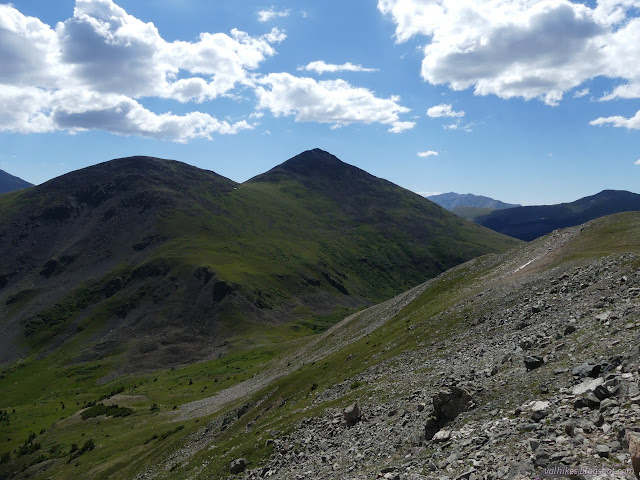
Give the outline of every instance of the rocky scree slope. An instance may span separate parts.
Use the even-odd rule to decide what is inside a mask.
[[[542,475],[543,469],[558,465],[584,470],[581,479],[630,478],[629,444],[640,430],[640,213],[627,213],[599,219],[583,226],[558,231],[506,254],[480,257],[445,273],[421,287],[411,303],[389,311],[379,327],[322,358],[313,360],[286,377],[291,384],[302,379],[314,384],[306,390],[283,398],[287,382],[277,382],[242,400],[241,409],[215,419],[201,431],[200,441],[138,478],[205,478],[213,472],[220,476],[233,465],[240,478],[307,479],[524,479]],[[262,448],[266,442],[272,452],[267,457],[243,459],[252,449]],[[327,342],[333,344],[344,324],[327,332]],[[338,374],[340,382],[324,382],[324,377]],[[614,473],[597,474],[603,468],[616,469]],[[323,373],[323,363],[337,371]],[[366,322],[367,312],[356,318]]]

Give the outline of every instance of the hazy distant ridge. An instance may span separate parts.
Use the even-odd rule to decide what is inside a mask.
[[[18,177],[12,175],[0,169],[0,194],[18,190],[34,186],[30,183],[25,181]]]
[[[518,204],[510,204],[489,197],[471,194],[460,194],[452,192],[437,195],[427,196],[428,199],[448,210],[452,211],[460,207],[488,208],[494,210],[506,209],[521,206]]]

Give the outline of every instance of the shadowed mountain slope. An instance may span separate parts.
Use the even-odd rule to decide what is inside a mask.
[[[46,355],[63,347],[69,362],[113,358],[114,369],[149,369],[219,356],[235,348],[300,336],[327,327],[333,315],[384,300],[469,258],[510,248],[518,242],[456,217],[426,199],[344,163],[326,152],[312,149],[243,184],[179,162],[145,157],[118,159],[64,175],[32,189],[0,197],[0,255],[5,259],[0,270],[1,361],[7,362],[33,351]]]
[[[23,180],[4,171],[0,170],[0,194],[14,191],[26,188],[33,186],[32,184]]]
[[[578,225],[599,217],[621,212],[640,210],[640,195],[626,191],[604,190],[598,194],[580,199],[574,202],[555,205],[519,207],[494,211],[487,215],[476,217],[475,221],[480,224],[498,232],[527,241],[531,240],[551,232],[556,229]]]

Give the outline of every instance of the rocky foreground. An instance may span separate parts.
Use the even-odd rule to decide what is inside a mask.
[[[634,478],[632,461],[639,462],[640,414],[640,259],[636,254],[623,252],[603,257],[571,257],[565,249],[583,234],[583,226],[556,233],[520,252],[518,257],[492,256],[471,262],[471,273],[480,272],[472,291],[459,292],[462,300],[440,315],[465,319],[455,333],[437,344],[429,344],[373,366],[362,373],[323,392],[312,392],[314,406],[329,404],[322,415],[311,416],[298,423],[292,433],[285,435],[274,429],[269,434],[274,455],[263,465],[248,465],[240,458],[231,464],[231,472],[244,479],[438,479],[475,480],[547,478],[554,477],[591,479]],[[341,404],[341,399],[354,390],[363,390],[356,403]],[[426,327],[433,319],[424,317],[424,323],[407,329]]]

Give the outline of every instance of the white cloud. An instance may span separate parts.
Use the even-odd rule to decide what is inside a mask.
[[[378,0],[378,10],[392,18],[396,25],[396,40],[403,43],[413,37],[425,38],[421,76],[431,84],[448,84],[454,91],[472,88],[477,95],[496,95],[502,98],[520,97],[526,99],[538,98],[550,105],[558,104],[565,93],[598,76],[624,80],[622,84],[604,98],[640,98],[640,20],[638,16],[639,0],[598,0],[596,6],[564,0]]]
[[[398,133],[413,128],[415,123],[400,120],[399,115],[411,110],[399,104],[400,98],[396,96],[388,98],[380,98],[366,88],[355,87],[343,80],[318,81],[308,77],[297,77],[287,73],[274,73],[257,80],[259,86],[255,89],[259,100],[259,108],[270,110],[274,116],[295,116],[296,121],[328,123],[335,125],[347,125],[352,123],[379,124],[390,125],[389,132]]]
[[[446,130],[461,130],[468,133],[473,131],[474,123],[475,122],[471,122],[466,124],[462,124],[460,120],[450,124],[445,124],[442,128]]]
[[[234,134],[242,130],[254,128],[244,121],[231,124],[225,121],[220,121],[205,113],[193,112],[180,116],[169,113],[159,114],[151,112],[135,100],[124,95],[104,94],[78,89],[68,89],[52,91],[30,87],[26,88],[5,86],[0,91],[0,131],[23,133],[42,133],[63,130],[73,133],[89,130],[104,130],[115,134],[127,136],[132,135],[184,143],[197,138],[211,139],[212,134]]]
[[[422,196],[427,197],[438,195],[442,194],[442,192],[414,192]]]
[[[231,124],[201,112],[191,112],[184,115],[151,112],[139,102],[145,98],[165,98],[185,102],[202,102],[229,94],[237,86],[251,84],[253,73],[266,58],[276,54],[273,45],[285,39],[285,35],[275,28],[267,35],[254,37],[235,29],[229,33],[202,33],[197,42],[165,41],[152,23],[146,23],[130,15],[111,0],[77,0],[73,17],[57,25],[54,29],[35,18],[26,16],[11,5],[0,5],[0,103],[0,130],[26,133],[62,130],[74,132],[90,129],[99,129],[122,135],[137,135],[180,142],[198,138],[210,138],[212,134],[232,134],[252,126],[244,122]]]
[[[465,117],[465,111],[454,111],[451,104],[441,104],[429,108],[426,112],[428,116],[432,118],[449,117]]]
[[[83,85],[100,92],[125,94],[134,98],[147,97],[171,98],[183,102],[194,100],[200,102],[226,94],[238,84],[247,81],[249,71],[254,70],[268,57],[276,54],[272,44],[284,40],[284,34],[275,28],[270,34],[259,37],[253,37],[234,28],[229,35],[222,33],[201,33],[197,42],[174,41],[166,42],[152,23],[146,23],[130,15],[110,0],[76,0],[74,16],[59,26],[56,31],[60,41],[62,61],[73,67],[73,74]]]
[[[575,97],[573,98],[581,98],[586,96],[589,95],[590,91],[589,88],[584,88],[584,89],[576,91],[573,96]]]
[[[616,127],[622,127],[635,130],[640,130],[640,110],[633,117],[627,118],[620,116],[601,117],[590,122],[590,125],[599,126],[606,125],[610,125]]]
[[[329,72],[332,73],[345,71],[356,72],[375,72],[379,69],[364,67],[360,65],[356,65],[349,62],[340,65],[334,64],[328,64],[323,61],[314,61],[305,66],[298,67],[298,71],[314,71],[320,74]]]
[[[258,17],[258,21],[264,23],[269,21],[275,18],[281,18],[286,17],[290,15],[290,10],[288,9],[279,11],[272,7],[270,8],[261,10],[257,12]]]
[[[430,150],[427,151],[419,152],[416,154],[420,157],[424,158],[426,157],[437,156],[440,154],[436,151]]]
[[[640,159],[638,159],[635,163],[634,161],[634,165],[640,165]]]
[[[209,138],[216,134],[233,134],[256,126],[245,121],[221,120],[192,106],[224,97],[235,100],[246,99],[246,90],[256,91],[260,110],[268,109],[276,115],[294,115],[297,120],[346,125],[351,123],[384,124],[394,134],[414,127],[415,123],[399,118],[410,110],[401,105],[399,97],[380,98],[368,89],[355,87],[342,80],[322,82],[281,73],[264,76],[258,72],[262,64],[276,53],[275,46],[287,37],[275,27],[267,34],[256,36],[234,29],[227,33],[201,33],[195,41],[166,41],[154,24],[132,16],[111,0],[76,0],[73,16],[53,28],[36,18],[26,16],[9,3],[0,5],[0,131],[28,133],[61,131],[74,132],[98,129],[120,135],[136,135],[177,142],[186,142],[196,138]],[[184,113],[177,115],[169,111],[155,111],[147,102],[154,99],[167,99],[191,105],[180,108]],[[354,64],[330,65],[323,63],[326,70],[370,70]],[[282,16],[290,12],[270,9],[271,15]],[[255,112],[248,120],[259,118],[263,112]]]

